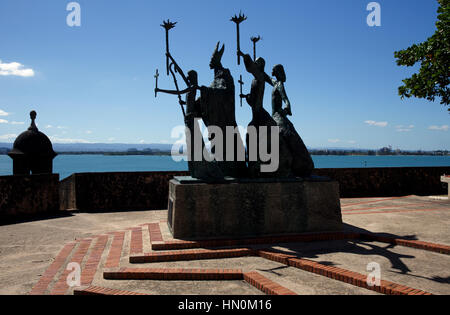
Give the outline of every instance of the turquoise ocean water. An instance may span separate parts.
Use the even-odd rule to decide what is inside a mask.
[[[150,171],[183,171],[187,170],[187,162],[174,162],[170,156],[116,156],[94,155],[58,155],[54,161],[54,172],[59,173],[61,179],[65,178],[74,173],[95,172],[127,172]],[[395,167],[420,167],[443,166],[450,166],[450,156],[312,156],[317,168],[354,168]],[[12,175],[12,159],[5,155],[0,155],[0,175]]]

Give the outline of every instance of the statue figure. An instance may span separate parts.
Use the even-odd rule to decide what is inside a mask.
[[[210,87],[198,86],[197,73],[191,70],[187,77],[171,55],[169,48],[169,31],[175,27],[176,23],[169,20],[163,22],[162,26],[166,33],[166,62],[167,74],[172,75],[176,89],[175,91],[157,89],[159,73],[157,69],[155,77],[156,81],[155,97],[158,91],[177,95],[185,118],[186,127],[190,131],[187,140],[188,150],[190,158],[189,168],[193,177],[202,178],[219,178],[230,177],[239,178],[248,176],[247,161],[251,170],[250,175],[254,177],[309,177],[314,168],[314,164],[306,147],[292,124],[287,117],[292,115],[290,103],[284,88],[286,76],[282,65],[275,65],[272,74],[276,79],[272,79],[264,72],[265,62],[263,58],[256,59],[256,42],[260,40],[259,36],[251,39],[254,45],[255,62],[249,55],[244,55],[240,50],[240,24],[248,18],[241,13],[230,20],[236,24],[237,32],[237,45],[238,65],[242,56],[247,70],[254,76],[250,93],[246,95],[242,94],[242,79],[240,98],[245,98],[252,109],[253,118],[248,127],[256,127],[257,133],[257,147],[262,143],[268,144],[266,149],[271,150],[272,127],[278,127],[279,135],[279,164],[278,170],[267,175],[261,171],[263,165],[260,156],[263,150],[257,149],[256,162],[253,152],[246,153],[236,121],[235,106],[235,87],[234,80],[229,69],[223,67],[221,60],[225,49],[224,44],[220,49],[220,41],[216,46],[210,61],[210,67],[214,72],[214,79]],[[196,160],[196,147],[201,147],[202,153],[206,153],[205,145],[201,136],[201,143],[196,143],[196,130],[200,134],[196,118],[201,118],[208,129],[209,133],[208,137],[212,144],[211,151],[213,159],[206,157],[198,164],[191,160]],[[266,81],[273,86],[272,99],[272,117],[263,109],[263,100]],[[178,87],[176,72],[182,77],[188,88],[180,92]],[[263,134],[259,127],[267,127],[266,139],[262,139]],[[181,94],[187,94],[185,103],[181,98]],[[200,90],[200,97],[196,100],[197,90]],[[249,134],[247,134],[247,147],[249,147]],[[187,105],[187,115],[183,106]],[[214,162],[204,164],[205,160]],[[283,101],[287,106],[283,109]]]
[[[245,98],[249,104],[253,108],[258,109],[263,107],[263,100],[266,82],[273,86],[273,83],[270,77],[264,72],[265,64],[265,60],[260,57],[253,61],[250,55],[244,53],[239,50],[238,55],[243,57],[246,70],[254,76],[251,89],[251,93],[247,95],[241,95],[241,97]]]
[[[238,51],[238,55],[242,57],[247,71],[254,76],[251,87],[250,93],[246,95],[242,94],[239,96],[245,99],[252,109],[252,120],[247,127],[255,127],[257,132],[256,137],[256,144],[255,148],[258,153],[257,161],[252,161],[249,156],[250,142],[250,134],[246,135],[247,153],[246,158],[248,165],[249,173],[250,177],[256,178],[265,177],[289,177],[292,175],[291,170],[292,158],[286,143],[283,138],[279,137],[279,166],[277,171],[272,173],[262,173],[261,170],[262,161],[259,155],[259,145],[261,140],[266,142],[268,150],[272,150],[271,135],[271,127],[277,127],[277,123],[263,107],[263,101],[266,82],[273,86],[272,79],[264,72],[265,64],[265,60],[260,57],[253,61],[250,55]],[[267,133],[264,135],[266,139],[261,139],[260,127],[267,127]]]
[[[205,150],[205,144],[202,136],[196,137],[196,135],[202,135],[197,120],[200,114],[199,102],[195,101],[198,88],[198,75],[196,71],[192,70],[188,72],[187,79],[189,86],[186,90],[181,91],[165,90],[156,88],[154,92],[161,92],[174,95],[179,95],[186,94],[186,101],[182,101],[182,105],[186,105],[185,121],[186,131],[186,142],[188,154],[188,166],[191,176],[191,177],[207,181],[221,180],[224,178],[223,174],[215,161],[210,161],[212,160],[209,156],[205,161],[204,154],[208,154],[207,150]],[[196,148],[201,155],[196,154]],[[202,143],[196,143],[196,141],[200,141]],[[199,158],[202,160],[195,160]]]
[[[276,78],[272,80],[273,85],[272,100],[272,116],[280,129],[280,135],[286,142],[289,148],[290,154],[292,157],[292,169],[293,175],[300,177],[309,177],[314,169],[314,163],[304,143],[292,124],[287,117],[292,115],[290,102],[286,94],[284,86],[284,82],[286,82],[286,76],[283,65],[275,65],[271,74]],[[283,101],[287,105],[283,109]]]
[[[240,156],[245,156],[245,150],[237,126],[235,114],[235,89],[234,80],[229,70],[223,67],[221,61],[225,49],[224,44],[220,50],[218,42],[210,62],[210,67],[214,72],[214,80],[210,87],[200,86],[201,97],[198,100],[200,107],[201,117],[207,127],[215,126],[221,129],[223,136],[223,161],[218,161],[218,164],[225,176],[234,178],[245,177],[247,169],[246,168],[245,160],[239,161]],[[233,161],[227,160],[227,143],[231,143],[232,140],[234,144],[234,157]],[[231,140],[226,131],[228,126],[235,129]],[[212,154],[216,153],[215,148],[212,148]],[[213,139],[210,132],[209,139]]]
[[[241,94],[240,97],[246,100],[249,105],[252,109],[252,120],[247,127],[255,127],[256,131],[256,139],[250,139],[250,134],[247,132],[246,139],[247,148],[246,157],[250,177],[254,178],[269,177],[288,177],[291,171],[285,167],[278,167],[278,171],[271,173],[265,173],[261,172],[261,165],[264,163],[261,161],[259,144],[266,143],[267,150],[272,150],[271,135],[272,137],[272,127],[277,127],[277,124],[270,114],[264,109],[263,102],[266,83],[273,84],[271,79],[264,71],[266,61],[261,57],[253,61],[249,54],[245,54],[239,50],[237,55],[243,58],[246,70],[254,76],[249,94]],[[254,148],[257,153],[257,157],[256,161],[252,160],[249,151],[251,148],[250,141],[256,141]],[[280,149],[280,153],[286,148],[285,144],[281,138]],[[267,133],[260,133],[260,127],[267,127]],[[279,158],[284,159],[285,156],[291,156],[284,154],[279,154]],[[291,163],[280,163],[280,165],[286,165]]]

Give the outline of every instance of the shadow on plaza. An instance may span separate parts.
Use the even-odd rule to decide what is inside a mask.
[[[412,259],[416,256],[407,255],[396,253],[390,250],[395,247],[395,245],[387,244],[383,246],[376,245],[369,241],[353,240],[339,240],[341,241],[323,242],[301,244],[283,245],[288,251],[280,251],[280,252],[297,256],[298,258],[309,259],[313,259],[318,263],[328,266],[334,266],[339,267],[339,264],[332,261],[326,260],[325,261],[317,260],[323,255],[338,253],[354,254],[360,256],[380,256],[389,260],[391,264],[391,268],[395,270],[400,274],[409,274],[411,271],[403,259]],[[266,271],[275,271],[273,270],[263,270]]]
[[[439,283],[450,283],[450,277],[441,277],[437,276],[429,277],[413,274],[407,264],[407,260],[416,258],[414,255],[401,254],[392,250],[398,245],[392,244],[383,244],[375,241],[371,241],[360,239],[354,240],[345,240],[327,241],[306,243],[286,244],[280,244],[285,250],[276,249],[276,251],[286,254],[297,256],[298,258],[311,259],[323,265],[340,267],[338,263],[331,261],[333,257],[326,258],[329,260],[319,260],[324,255],[330,255],[343,253],[346,254],[351,254],[359,256],[378,256],[383,257],[389,261],[391,265],[389,272],[428,280]],[[399,239],[412,240],[417,240],[417,235],[410,235],[402,236],[386,233],[375,233],[376,235]],[[347,231],[357,232],[367,234],[375,234],[367,230],[351,225],[345,224],[344,229]],[[289,267],[287,265],[275,268],[260,270],[280,275],[278,271]]]
[[[446,284],[450,284],[450,276],[448,277],[442,277],[438,276],[428,277],[409,273],[406,275],[413,277],[421,279],[423,279],[439,283]],[[402,274],[400,272],[394,271],[390,271],[389,272],[398,274]]]

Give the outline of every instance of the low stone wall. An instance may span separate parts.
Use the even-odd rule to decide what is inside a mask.
[[[85,173],[75,174],[61,181],[60,189],[61,203],[61,209],[72,210],[76,209],[83,211],[115,211],[138,210],[158,210],[167,208],[168,202],[169,181],[175,176],[186,176],[187,172],[125,172],[123,173]]]
[[[59,174],[51,174],[49,175],[8,176],[0,176],[0,222],[14,218],[54,213],[59,210]]]
[[[413,167],[391,168],[371,168],[349,169],[316,169],[313,173],[322,176],[327,176],[339,182],[341,198],[374,197],[389,197],[413,195],[420,195],[424,196],[431,195],[443,195],[447,193],[445,186],[440,181],[440,177],[444,174],[450,174],[450,166],[448,167]]]
[[[168,203],[169,181],[175,176],[186,176],[188,172],[144,172],[126,173],[91,173],[75,174],[60,182],[61,209],[76,209],[84,211],[114,211],[137,210],[167,209]],[[384,197],[414,195],[442,195],[447,194],[447,188],[440,181],[440,177],[444,174],[450,174],[450,166],[448,167],[381,168],[341,169],[316,169],[313,174],[330,177],[340,183],[340,198],[375,197]]]
[[[75,181],[77,174],[74,174],[69,177],[63,180],[59,183],[60,208],[60,210],[76,210],[77,208],[76,203],[77,199]],[[82,198],[81,196],[78,198]]]

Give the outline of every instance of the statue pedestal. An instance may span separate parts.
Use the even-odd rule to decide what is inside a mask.
[[[326,178],[313,177],[306,179],[275,179],[239,180],[229,179],[222,183],[207,183],[187,177],[175,177],[169,184],[169,200],[168,225],[175,239],[217,238],[278,235],[283,234],[292,234],[317,231],[336,231],[342,229],[342,219],[339,194],[339,183]]]

